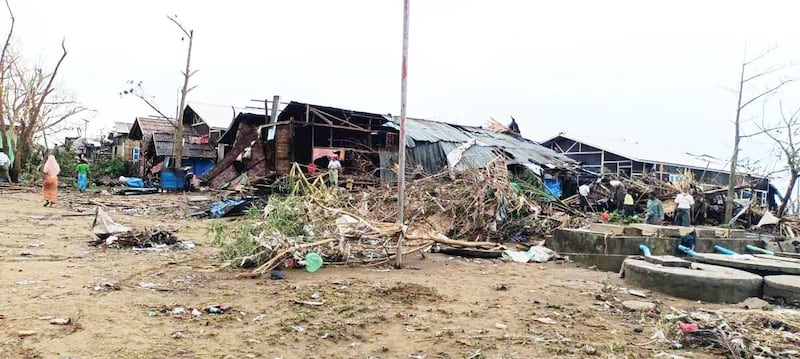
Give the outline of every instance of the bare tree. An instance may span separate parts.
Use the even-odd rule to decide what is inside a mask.
[[[3,92],[4,121],[13,126],[17,137],[12,178],[17,180],[23,166],[23,162],[28,159],[33,148],[35,137],[71,117],[88,110],[71,97],[58,89],[55,85],[55,80],[67,54],[65,43],[62,39],[61,47],[62,54],[51,72],[46,72],[41,66],[25,67],[18,58],[7,70],[7,76]]]
[[[4,0],[8,10],[11,21],[9,30],[0,55],[0,132],[2,143],[2,149],[8,154],[10,154],[10,139],[7,134],[7,129],[4,112],[3,103],[3,91],[5,86],[6,68],[6,62],[8,50],[12,38],[15,22],[15,18],[8,0]]]
[[[174,142],[174,168],[180,168],[181,164],[183,149],[183,134],[184,130],[183,119],[186,102],[186,98],[189,92],[196,87],[189,88],[189,79],[196,71],[190,73],[190,65],[193,40],[193,30],[189,30],[187,31],[181,23],[177,21],[177,15],[173,17],[168,17],[168,19],[178,26],[188,40],[188,46],[185,69],[182,73],[184,77],[183,86],[181,90],[181,97],[176,120],[177,125]]]
[[[167,18],[177,26],[183,34],[182,41],[188,39],[188,45],[185,68],[181,73],[184,79],[180,94],[180,98],[175,119],[175,121],[171,121],[169,116],[166,116],[156,104],[153,98],[147,95],[142,86],[141,81],[134,85],[133,81],[128,82],[131,87],[120,94],[122,95],[131,95],[135,96],[141,100],[161,117],[170,121],[175,128],[173,152],[174,162],[174,168],[180,168],[184,144],[184,129],[183,118],[187,95],[197,86],[189,87],[189,80],[198,70],[191,71],[190,67],[193,42],[193,30],[187,30],[177,19],[177,15],[174,16],[167,16]]]
[[[786,68],[788,66],[774,66],[764,71],[748,76],[747,73],[748,67],[770,53],[774,48],[767,50],[760,55],[750,60],[743,61],[741,66],[737,105],[736,113],[734,123],[735,128],[734,145],[733,151],[730,163],[730,171],[725,212],[725,221],[729,222],[733,215],[734,199],[737,174],[736,169],[738,162],[740,139],[752,136],[756,134],[746,135],[741,135],[741,116],[742,112],[747,106],[764,97],[774,93],[783,86],[792,81],[791,79],[781,79],[779,83],[764,90],[746,99],[744,97],[745,87],[753,81],[763,76],[777,72]]]
[[[780,217],[784,215],[790,201],[792,193],[797,182],[800,177],[800,147],[798,143],[800,139],[800,108],[796,109],[792,114],[787,117],[781,103],[780,110],[781,119],[777,126],[769,128],[763,119],[759,127],[775,144],[781,153],[781,157],[785,162],[786,166],[785,170],[789,172],[789,182],[785,191],[776,215]]]
[[[127,83],[132,86],[119,94],[122,95],[131,95],[136,97],[146,104],[149,108],[157,113],[159,117],[168,121],[175,127],[177,128],[177,125],[173,119],[165,114],[156,103],[154,97],[148,95],[143,86],[142,82],[135,83],[132,80]]]

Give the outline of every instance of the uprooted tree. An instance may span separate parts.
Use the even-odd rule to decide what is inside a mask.
[[[747,98],[743,97],[747,87],[755,80],[767,75],[775,73],[789,67],[785,65],[774,66],[760,72],[754,74],[748,75],[749,66],[753,64],[771,52],[775,48],[772,48],[749,60],[745,59],[741,64],[740,77],[737,94],[738,96],[737,105],[734,122],[735,131],[733,151],[730,163],[730,171],[725,210],[725,222],[730,221],[733,215],[735,190],[736,184],[738,159],[740,148],[739,149],[741,139],[753,136],[757,134],[741,135],[741,117],[743,110],[756,101],[774,93],[788,83],[792,81],[791,79],[780,79],[778,83],[752,95]]]
[[[4,150],[14,152],[14,161],[11,173],[12,180],[17,181],[22,170],[22,166],[31,157],[36,139],[45,137],[47,132],[72,117],[89,110],[74,99],[72,95],[59,87],[55,81],[67,55],[67,50],[64,39],[61,43],[61,55],[50,71],[38,64],[30,65],[11,47],[14,19],[10,6],[6,0],[7,8],[12,17],[12,25],[3,48],[2,59],[2,75],[0,104],[0,126]],[[9,129],[15,134],[16,141],[10,141]]]

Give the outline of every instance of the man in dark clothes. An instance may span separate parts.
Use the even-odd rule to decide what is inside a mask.
[[[613,180],[615,181],[611,181],[611,184],[614,188],[614,196],[613,194],[614,199],[615,209],[621,212],[624,208],[624,202],[626,191],[626,189],[623,184],[619,181]]]

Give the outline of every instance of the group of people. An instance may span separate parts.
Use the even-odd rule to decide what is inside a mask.
[[[613,206],[613,210],[620,211],[624,217],[630,217],[635,215],[635,201],[631,193],[627,191],[622,183],[613,179],[610,183],[614,189],[611,203]],[[676,208],[674,218],[674,224],[681,226],[691,226],[691,209],[695,203],[693,196],[684,189],[675,198]],[[659,225],[663,223],[664,219],[664,211],[663,204],[654,193],[650,193],[647,200],[645,219],[645,223],[655,225]],[[591,183],[583,183],[578,189],[581,211],[594,211],[591,205],[588,198],[591,191]]]

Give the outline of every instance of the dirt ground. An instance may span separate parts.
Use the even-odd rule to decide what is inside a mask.
[[[64,202],[58,208],[44,208],[40,194],[33,193],[3,193],[0,199],[0,358],[544,358],[559,357],[650,358],[663,352],[694,357],[711,356],[699,350],[670,351],[668,344],[653,344],[650,339],[655,329],[642,319],[645,314],[625,312],[615,300],[598,301],[599,296],[621,300],[640,299],[628,294],[617,274],[577,267],[570,263],[522,264],[463,259],[434,254],[412,257],[406,269],[326,267],[316,273],[288,269],[285,280],[234,278],[239,272],[220,268],[218,251],[205,236],[206,222],[192,219],[174,220],[164,216],[150,217],[109,212],[116,221],[133,228],[160,226],[176,229],[180,240],[196,242],[197,248],[178,251],[142,252],[89,247],[91,216],[77,216]],[[659,308],[713,307],[652,293],[647,300],[658,302]],[[192,307],[201,311],[215,303],[234,307],[224,314],[194,316]],[[70,325],[50,325],[49,317],[72,318]],[[144,198],[155,203],[166,197],[181,201],[178,195],[151,195]],[[296,304],[294,300],[320,302],[319,306]],[[95,195],[72,195],[84,201]],[[106,282],[118,288],[102,287]]]

